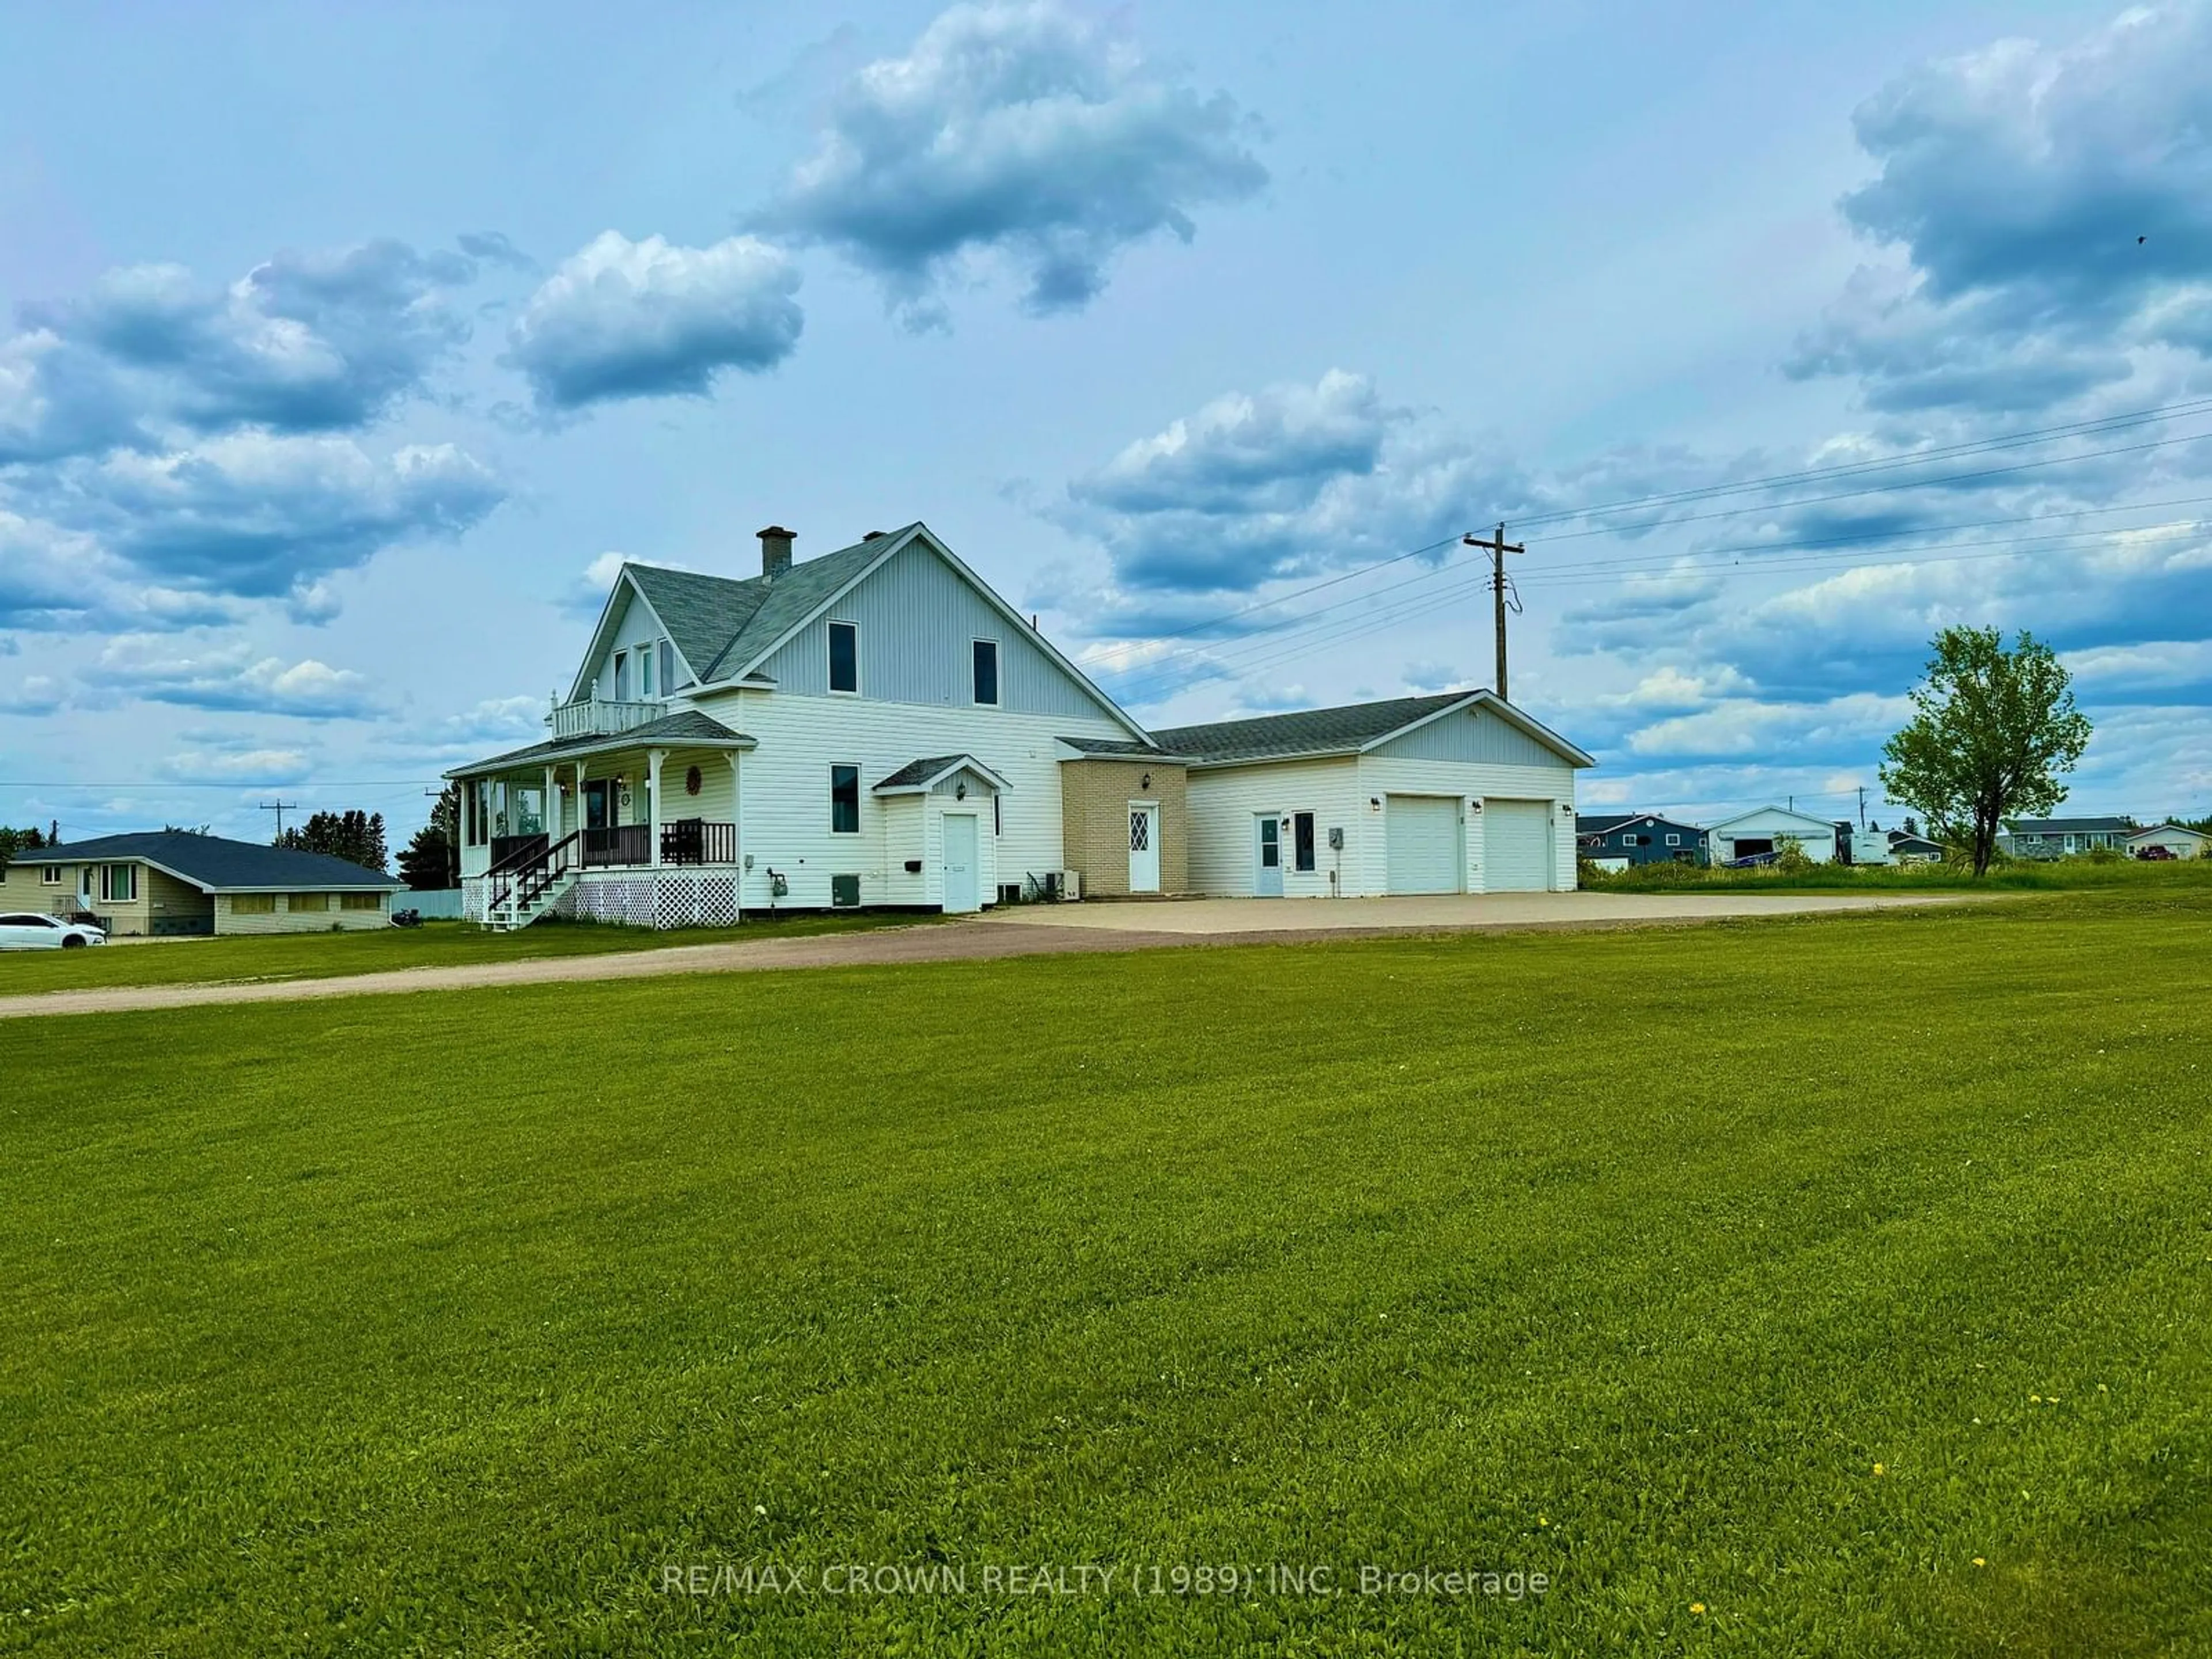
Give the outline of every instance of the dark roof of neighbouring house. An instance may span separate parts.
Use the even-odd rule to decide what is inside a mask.
[[[1893,849],[1906,846],[1933,849],[1939,852],[1947,850],[1942,843],[1927,836],[1899,830],[1887,832],[1887,838]]]
[[[349,861],[321,854],[181,831],[168,831],[123,834],[39,849],[37,861],[58,863],[125,861],[148,862],[209,891],[265,889],[398,889],[404,883]]]
[[[1074,737],[1060,737],[1058,741],[1085,754],[1109,757],[1121,757],[1144,759],[1167,758],[1166,753],[1155,744],[1128,740]]]
[[[1684,821],[1669,818],[1661,813],[1631,813],[1579,815],[1577,820],[1577,835],[1605,835],[1637,823],[1649,823],[1703,834],[1702,827]]]
[[[2132,832],[2133,826],[2124,817],[2094,817],[2006,820],[2007,827],[2014,835],[2056,835],[2092,833],[2113,833],[2126,835]]]
[[[756,740],[696,710],[685,710],[636,726],[613,735],[582,735],[539,743],[450,769],[445,775],[453,777],[558,760],[597,752],[639,747],[718,746],[751,747]]]

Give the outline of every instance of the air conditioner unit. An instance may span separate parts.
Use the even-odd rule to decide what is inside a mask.
[[[1082,896],[1080,872],[1066,870],[1059,872],[1059,896],[1062,902],[1079,902]]]

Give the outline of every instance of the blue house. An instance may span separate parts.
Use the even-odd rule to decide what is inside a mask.
[[[1700,827],[1652,814],[1618,813],[1578,816],[1576,823],[1579,854],[1597,861],[1614,861],[1626,865],[1671,862],[1701,865],[1707,861],[1707,836]]]

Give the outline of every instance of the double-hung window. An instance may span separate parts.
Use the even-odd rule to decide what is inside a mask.
[[[858,694],[859,687],[857,624],[850,622],[831,621],[828,625],[829,688],[832,693]]]
[[[836,764],[831,767],[831,831],[839,834],[858,834],[860,828],[860,767],[850,764]]]

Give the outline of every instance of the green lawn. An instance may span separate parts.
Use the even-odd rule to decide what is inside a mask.
[[[1801,871],[1784,872],[1771,866],[1741,869],[1650,863],[1610,873],[1583,864],[1581,884],[1590,890],[1638,893],[1677,891],[1921,891],[1958,890],[2038,892],[2115,890],[2148,894],[2212,893],[2212,859],[2157,861],[2118,858],[2107,861],[2081,856],[2055,860],[2008,860],[1995,865],[1982,878],[1973,877],[1970,865],[1956,863],[1859,866],[1817,862]]]
[[[2027,903],[1627,933],[1470,936],[559,986],[0,1024],[0,1280],[12,1291],[0,1377],[0,1650],[93,1654],[980,1653],[2139,1655],[2212,1651],[2212,1107],[2203,964],[2212,892],[2134,888]],[[1130,1594],[1135,1568],[1325,1567],[1337,1595]],[[1360,1566],[1547,1574],[1545,1595],[1358,1594]],[[826,1595],[822,1574],[870,1564],[966,1571],[964,1595]],[[987,1589],[986,1570],[1050,1564],[1116,1569],[1111,1594],[1056,1598]],[[775,1565],[811,1593],[672,1594],[665,1573]]]
[[[384,927],[374,931],[166,940],[78,950],[0,952],[0,996],[80,988],[341,976],[401,969],[591,954],[933,922],[941,918],[922,915],[862,912],[796,914],[751,919],[735,927],[659,930],[547,920],[515,933],[501,933],[457,922],[430,922],[416,928]]]

